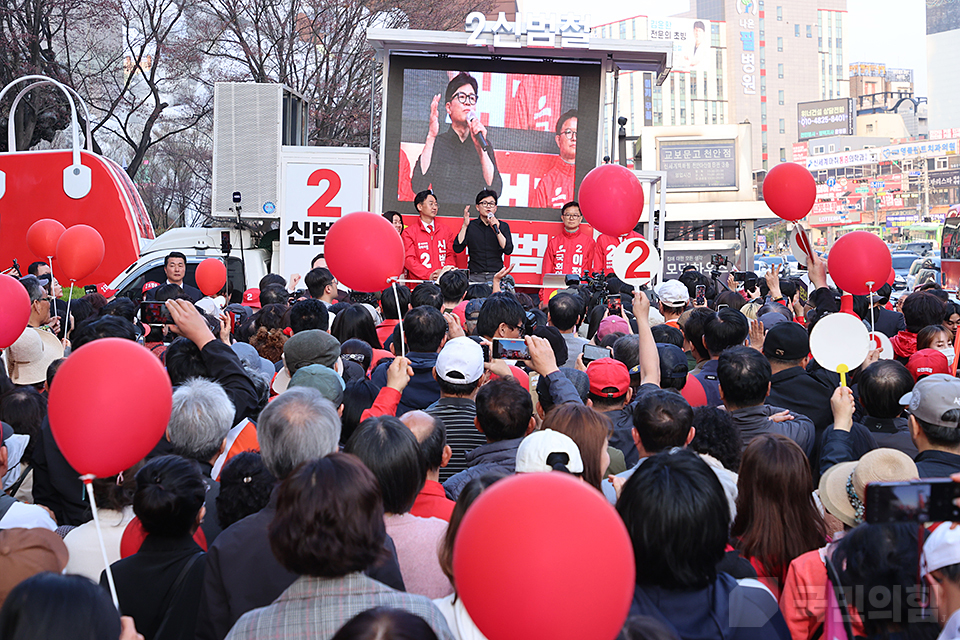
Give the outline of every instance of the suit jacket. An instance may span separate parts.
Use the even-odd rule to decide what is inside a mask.
[[[886,337],[893,338],[900,331],[906,330],[905,320],[903,314],[898,312],[878,307],[875,311],[876,315],[875,320],[875,330],[888,336]]]
[[[205,573],[196,633],[197,640],[222,640],[241,616],[251,610],[269,605],[297,580],[298,576],[282,566],[273,554],[269,543],[267,529],[275,514],[275,493],[267,507],[235,523],[222,532],[208,549]],[[368,569],[368,574],[376,580],[402,591],[404,587],[392,541],[387,537],[388,557],[377,566]]]
[[[424,619],[432,628],[440,640],[454,640],[443,615],[427,597],[395,591],[360,573],[353,573],[339,578],[320,578],[301,576],[271,604],[243,615],[227,636],[228,640],[327,640],[354,616],[370,608],[382,607],[403,609]]]
[[[176,594],[171,593],[173,586],[188,562],[203,551],[191,537],[175,538],[165,538],[149,534],[136,554],[111,564],[122,615],[132,616],[136,623],[138,632],[147,640],[184,640],[193,638],[205,565],[203,558],[196,559],[190,567]],[[155,634],[169,609],[169,615],[161,637]],[[107,586],[106,576],[104,571],[99,579],[102,586]]]
[[[183,282],[181,288],[194,303],[204,297],[203,293],[197,288]],[[151,300],[155,300],[155,288],[148,291],[145,295],[145,299]]]

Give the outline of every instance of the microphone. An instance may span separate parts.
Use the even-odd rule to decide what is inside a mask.
[[[494,225],[492,225],[492,228],[497,236],[500,232],[498,223]],[[486,215],[488,222],[494,217],[490,214]]]
[[[482,149],[486,152],[488,149],[488,144],[484,135],[482,132],[478,132],[477,137],[480,143]],[[477,119],[477,117],[475,113],[471,111],[467,117],[467,122],[470,123]]]

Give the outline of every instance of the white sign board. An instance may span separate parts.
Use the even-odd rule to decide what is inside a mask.
[[[373,152],[366,148],[285,147],[281,156],[280,232],[280,274],[288,279],[293,272],[304,275],[310,270],[313,257],[322,256],[326,235],[332,225],[343,215],[353,212],[370,210],[371,172],[373,165]]]
[[[644,238],[630,238],[621,243],[612,251],[612,262],[614,271],[618,278],[627,284],[638,287],[649,282],[660,272],[660,256],[657,250],[650,241]]]

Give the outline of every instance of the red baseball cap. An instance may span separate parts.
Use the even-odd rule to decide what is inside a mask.
[[[101,282],[96,285],[98,292],[108,299],[115,295],[118,290],[116,289],[110,289],[105,282]]]
[[[249,288],[243,294],[242,305],[258,309],[262,307],[259,300],[260,290],[257,288]]]
[[[159,286],[159,283],[154,281],[148,281],[143,285],[142,289],[142,293],[146,293],[148,291]]]
[[[630,374],[624,363],[608,357],[595,360],[589,364],[586,371],[589,379],[589,392],[597,396],[608,398],[616,398],[626,394],[630,386]]]
[[[928,348],[917,351],[911,355],[906,365],[908,370],[916,382],[922,377],[935,374],[950,374],[949,365],[946,356],[936,349]]]

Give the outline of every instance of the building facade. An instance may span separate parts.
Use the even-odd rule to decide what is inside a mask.
[[[664,17],[640,16],[594,28],[599,37],[640,39],[669,37],[675,44],[674,69],[660,88],[643,74],[636,80],[621,81],[616,114],[628,117],[627,136],[639,136],[644,126],[680,126],[690,124],[724,124],[748,122],[753,125],[753,165],[756,170],[767,170],[782,161],[790,161],[792,144],[798,141],[797,103],[850,96],[844,42],[846,0],[698,0],[687,13]],[[710,50],[694,57],[690,44],[700,23],[701,48],[708,43]],[[608,118],[613,118],[613,97],[607,96]],[[628,105],[641,105],[632,116]]]
[[[960,101],[960,87],[956,80],[956,71],[960,66],[960,49],[956,46],[960,35],[960,2],[926,2],[926,38],[927,74],[929,105],[929,128],[933,130],[960,127],[960,111],[956,108]]]

